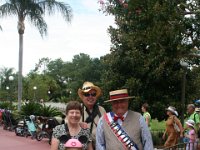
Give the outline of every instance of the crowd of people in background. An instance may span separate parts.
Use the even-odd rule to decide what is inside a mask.
[[[178,142],[185,143],[186,143],[186,150],[195,150],[199,149],[198,145],[197,144],[199,140],[200,136],[199,134],[200,122],[200,113],[199,115],[200,109],[198,108],[196,108],[194,104],[188,104],[187,107],[187,112],[188,116],[185,120],[184,124],[181,124],[180,120],[178,118],[178,113],[175,107],[171,106],[170,105],[167,109],[166,107],[166,113],[168,117],[165,124],[166,124],[165,132],[164,133],[162,138],[165,140],[164,146],[167,147],[172,147],[178,144]]]

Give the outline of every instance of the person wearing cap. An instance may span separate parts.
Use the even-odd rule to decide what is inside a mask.
[[[83,147],[81,142],[77,139],[70,139],[64,144],[65,150],[82,150]]]
[[[90,130],[91,135],[92,139],[93,146],[95,149],[96,134],[96,130],[97,124],[101,116],[105,113],[106,113],[105,109],[102,107],[97,105],[97,101],[99,97],[100,97],[102,93],[100,88],[92,83],[87,81],[86,83],[85,81],[81,89],[79,87],[78,92],[78,94],[83,103],[83,109],[82,122],[86,122],[87,123]]]
[[[163,139],[164,141],[167,134],[167,139],[164,144],[165,147],[170,147],[176,145],[178,142],[179,135],[181,137],[183,137],[183,132],[184,130],[180,121],[177,117],[178,116],[178,112],[177,112],[175,107],[171,106],[170,105],[167,109],[166,107],[166,113],[168,116],[167,120],[166,121],[166,127],[165,131],[163,135]],[[177,125],[180,131],[176,131],[175,127],[175,123]]]
[[[199,115],[196,111],[195,113],[195,105],[193,104],[188,104],[187,107],[187,112],[189,116],[188,121],[189,119],[194,121],[195,123],[195,129],[198,133],[200,126],[199,128],[200,124],[200,120]],[[199,135],[198,138],[200,137]]]
[[[133,96],[129,96],[128,93],[127,89],[120,89],[122,90],[117,90],[109,92],[110,98],[109,100],[105,101],[111,103],[112,109],[112,111],[105,114],[101,117],[99,121],[97,126],[96,145],[96,149],[99,150],[120,150],[124,149],[139,150],[153,150],[153,146],[152,139],[149,129],[143,117],[140,113],[129,110],[128,111],[129,100],[133,98]]]
[[[93,150],[92,143],[92,141],[89,129],[87,128],[82,128],[80,124],[80,121],[82,113],[82,108],[81,104],[77,101],[71,101],[67,104],[66,109],[66,116],[67,122],[65,122],[65,124],[58,125],[53,129],[51,145],[51,150],[65,150],[64,144],[69,140],[72,139],[77,139],[82,143],[83,149],[84,150]]]
[[[187,144],[186,150],[192,150],[196,149],[197,145],[196,140],[196,134],[195,129],[194,125],[195,127],[195,122],[194,121],[190,119],[191,120],[187,120],[186,123],[187,132],[185,133],[184,137],[188,139],[189,144]]]

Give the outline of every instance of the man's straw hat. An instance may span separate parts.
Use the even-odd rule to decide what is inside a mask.
[[[101,89],[97,86],[95,85],[91,82],[87,82],[89,81],[85,82],[84,83],[81,89],[79,87],[78,92],[78,94],[81,99],[83,99],[84,94],[83,96],[84,93],[88,93],[89,91],[93,89],[94,90],[96,91],[96,97],[97,99],[100,95],[101,97]]]
[[[110,102],[119,100],[128,99],[134,98],[134,96],[129,96],[128,94],[128,90],[126,89],[120,89],[122,90],[117,90],[109,92],[110,98],[109,100],[105,101],[106,102]]]

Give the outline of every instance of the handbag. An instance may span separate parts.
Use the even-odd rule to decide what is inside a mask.
[[[178,126],[175,121],[174,121],[173,125],[176,132],[180,132],[180,128]]]

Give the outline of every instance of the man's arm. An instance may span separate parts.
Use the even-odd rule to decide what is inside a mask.
[[[99,150],[106,150],[105,146],[106,142],[105,144],[105,139],[103,129],[103,119],[102,121],[103,117],[102,116],[99,120],[97,127],[96,134],[96,149]]]
[[[149,129],[143,117],[142,116],[139,118],[139,122],[141,127],[141,134],[143,149],[146,150],[153,150],[153,144],[151,134]]]

